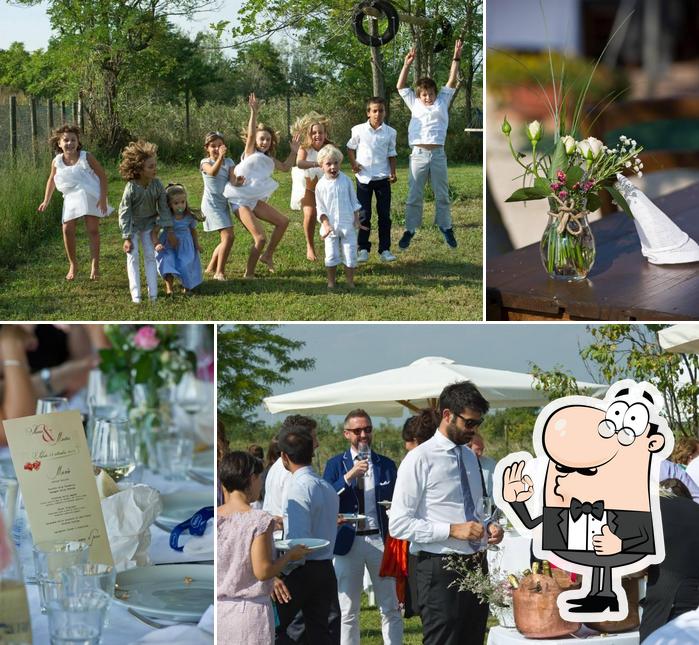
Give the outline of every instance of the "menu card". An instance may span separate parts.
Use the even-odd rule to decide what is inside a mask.
[[[3,422],[12,459],[27,513],[34,543],[52,540],[80,540],[90,545],[90,561],[94,563],[114,564],[112,558],[93,469],[80,414],[74,410],[7,420]]]

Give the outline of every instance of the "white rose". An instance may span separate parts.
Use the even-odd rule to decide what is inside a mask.
[[[536,120],[528,124],[526,128],[526,132],[529,139],[532,143],[537,142],[541,139],[542,133],[541,123]]]
[[[579,154],[585,159],[592,158],[587,156],[591,154],[591,149],[589,144],[587,140],[580,141],[576,144]]]
[[[567,135],[563,137],[562,136],[561,140],[565,148],[565,153],[569,156],[573,154],[576,148],[576,141],[571,135]]]
[[[604,146],[602,141],[596,138],[592,137],[588,137],[587,141],[589,142],[590,147],[592,151],[592,158],[597,159],[601,154],[603,150]]]

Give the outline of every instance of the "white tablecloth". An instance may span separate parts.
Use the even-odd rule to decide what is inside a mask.
[[[527,639],[515,629],[508,629],[498,626],[490,629],[486,645],[520,645],[524,643],[539,643],[547,645],[570,645],[580,639],[584,639],[586,643],[598,643],[608,645],[639,645],[639,631],[618,634],[611,634],[601,635],[583,626],[579,631],[574,634],[575,638],[568,637],[557,639]]]
[[[113,602],[109,611],[109,624],[103,634],[102,645],[124,645],[135,642],[144,636],[157,630],[145,625],[129,614],[126,608]],[[169,533],[151,525],[151,544],[149,552],[154,564],[190,562],[194,559],[190,556],[175,551],[169,547]],[[40,613],[40,602],[37,584],[28,584],[27,589],[32,626],[33,643],[49,644],[48,617]],[[143,482],[157,489],[164,494],[182,491],[197,490],[195,491],[208,490],[205,486],[189,480],[171,482],[151,473],[144,473]],[[196,558],[198,561],[212,559],[207,553]],[[211,550],[213,554],[213,531],[210,531]],[[185,642],[189,644],[192,640],[180,641],[170,639],[169,643]],[[215,499],[212,486],[212,501]],[[213,645],[213,635],[209,639]],[[181,539],[180,544],[185,542]]]
[[[644,641],[644,645],[695,645],[699,644],[699,609],[682,614],[663,626],[648,636],[648,638]]]
[[[505,573],[520,573],[525,569],[530,568],[530,558],[531,538],[523,536],[511,531],[507,531],[504,536],[498,551],[487,550],[487,555],[489,571],[493,572],[497,569]]]

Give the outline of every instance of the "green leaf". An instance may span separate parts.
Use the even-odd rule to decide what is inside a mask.
[[[617,189],[611,186],[609,186],[604,188],[610,195],[614,201],[629,217],[633,218],[633,215],[629,206],[625,199]]]
[[[598,210],[601,206],[601,201],[598,195],[590,193],[592,194],[588,194],[587,201],[587,208],[590,212]]]
[[[568,169],[566,176],[566,185],[568,189],[571,189],[573,185],[581,180],[583,175],[583,169],[577,166],[573,166]]]
[[[551,192],[547,186],[547,191],[545,192],[535,187],[530,187],[528,188],[521,188],[514,192],[509,198],[505,200],[507,202],[532,201],[546,198]]]
[[[549,170],[549,179],[554,180],[559,169],[560,170],[565,170],[568,165],[568,158],[565,151],[565,146],[560,138],[555,147],[552,157],[551,164]]]
[[[546,179],[541,177],[537,177],[534,182],[534,188],[541,192],[546,196],[553,193],[550,187],[550,182]]]

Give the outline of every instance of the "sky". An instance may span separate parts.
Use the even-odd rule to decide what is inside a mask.
[[[0,0],[0,49],[7,49],[12,42],[23,42],[27,50],[31,51],[41,48],[46,48],[48,40],[51,35],[51,28],[46,9],[49,3],[43,2],[35,6],[30,7],[8,3],[7,0]],[[179,16],[172,19],[184,32],[191,36],[201,31],[208,31],[208,24],[224,20],[235,21],[237,12],[244,0],[222,0],[218,3],[218,9],[198,15],[193,21]]]
[[[276,386],[274,395],[348,379],[382,370],[406,365],[419,358],[427,356],[438,356],[450,358],[462,364],[528,373],[530,361],[546,369],[561,365],[580,380],[592,381],[579,354],[579,346],[585,347],[592,340],[584,324],[567,323],[539,324],[392,324],[289,324],[280,326],[277,332],[289,338],[305,342],[305,347],[295,356],[315,358],[315,370],[290,373],[291,383],[285,386]],[[266,421],[277,419],[260,408],[260,418]]]

